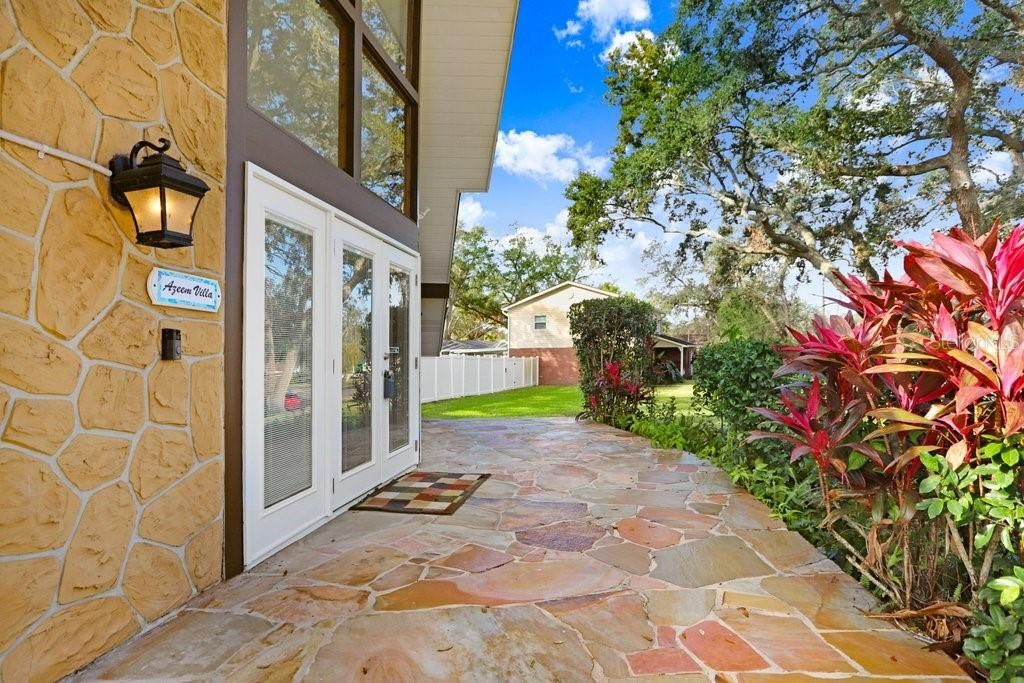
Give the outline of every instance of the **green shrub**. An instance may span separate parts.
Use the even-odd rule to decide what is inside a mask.
[[[1021,595],[1021,588],[1024,584],[1024,568],[1015,567],[1011,576],[1002,577],[993,581],[978,594],[984,606],[975,613],[976,621],[964,643],[964,651],[968,657],[988,671],[988,680],[1016,682],[1024,681],[1024,612],[1024,599]]]
[[[654,401],[655,359],[652,339],[657,330],[658,318],[656,310],[649,304],[631,297],[614,297],[606,299],[592,299],[573,304],[569,310],[570,329],[580,367],[581,385],[585,403],[581,416],[628,429],[637,415]]]
[[[750,411],[750,407],[764,407],[776,404],[779,381],[773,377],[774,373],[782,364],[781,358],[769,342],[747,339],[738,339],[705,346],[698,351],[693,365],[694,395],[696,403],[719,417],[730,430],[746,432],[755,428],[762,418]]]

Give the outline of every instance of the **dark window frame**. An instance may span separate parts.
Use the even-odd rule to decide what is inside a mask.
[[[340,77],[339,96],[339,144],[337,168],[369,192],[385,206],[415,222],[418,215],[418,118],[419,98],[418,88],[421,7],[422,0],[406,0],[409,4],[409,34],[407,38],[406,72],[402,70],[386,51],[362,17],[362,0],[318,0],[318,4],[333,15],[341,30],[339,62]],[[362,91],[363,59],[368,52],[378,71],[405,102],[405,184],[402,210],[398,209],[361,184],[361,161]],[[323,157],[289,130],[277,124],[250,104],[246,93],[246,109],[333,166],[333,162]]]

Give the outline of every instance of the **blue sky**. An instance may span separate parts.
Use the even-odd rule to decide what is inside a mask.
[[[460,216],[467,225],[483,224],[498,239],[518,232],[539,241],[544,234],[567,242],[565,185],[581,170],[606,171],[609,151],[615,140],[618,111],[604,100],[608,50],[625,45],[639,32],[659,33],[672,21],[677,4],[672,0],[521,0],[520,8],[490,190],[486,193],[464,194]],[[666,241],[666,237],[655,227],[638,227],[635,239],[610,238],[600,253],[606,264],[587,277],[593,285],[611,280],[627,291],[643,294],[644,266],[640,256],[652,241]],[[815,305],[822,304],[822,277],[808,268],[809,281],[797,287],[798,296]],[[836,296],[836,290],[828,283],[824,290],[827,296]],[[925,232],[907,237],[927,240]],[[899,271],[898,262],[890,265]]]
[[[676,7],[672,0],[562,0],[553,2],[521,0],[494,169],[489,192],[463,195],[461,218],[469,224],[483,224],[496,237],[508,236],[517,230],[537,238],[544,233],[566,240],[564,187],[579,170],[605,170],[609,150],[615,139],[617,111],[604,100],[606,64],[603,54],[611,47],[624,44],[639,31],[659,32],[671,21]],[[663,239],[657,230],[648,230],[633,240],[611,239],[602,252],[607,265],[588,279],[595,283],[611,280],[632,291],[641,291],[636,282],[641,273],[640,255],[650,239]]]

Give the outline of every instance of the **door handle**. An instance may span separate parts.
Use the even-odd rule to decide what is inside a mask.
[[[384,370],[383,397],[386,400],[394,399],[396,394],[396,387],[394,373],[390,370]]]

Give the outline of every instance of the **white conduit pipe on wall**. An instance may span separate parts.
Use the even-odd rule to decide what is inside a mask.
[[[112,175],[111,170],[92,161],[63,151],[29,139],[4,130],[0,129],[0,139],[5,140],[36,150],[40,159],[45,158],[47,155],[59,158],[91,169],[108,177]]]

